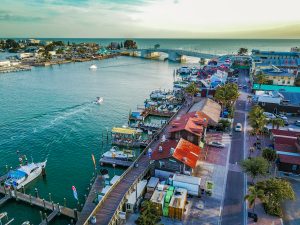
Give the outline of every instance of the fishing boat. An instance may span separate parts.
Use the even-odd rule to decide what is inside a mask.
[[[103,97],[97,97],[95,101],[93,102],[96,104],[102,104],[104,100]]]
[[[92,70],[97,70],[97,66],[94,64],[90,66],[89,69]]]
[[[134,157],[134,155],[131,150],[126,150],[122,151],[117,147],[115,146],[113,147],[108,151],[103,154],[102,157],[111,158],[121,160],[132,160]]]
[[[35,179],[42,173],[42,171],[46,166],[47,160],[43,161],[45,162],[36,163],[32,163],[34,162],[25,165],[21,165],[18,169],[10,171],[7,175],[7,178],[5,182],[5,186],[6,188],[17,189],[17,190],[21,188]]]

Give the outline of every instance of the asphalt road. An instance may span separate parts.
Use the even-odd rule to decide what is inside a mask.
[[[245,177],[244,173],[235,171],[228,171],[224,203],[222,212],[222,216],[221,225],[243,225],[247,222],[246,218],[244,198],[245,192]],[[230,164],[235,164],[239,162],[244,159],[244,137],[245,125],[246,115],[245,117],[246,110],[247,90],[242,88],[241,94],[235,105],[234,126],[238,123],[241,123],[243,127],[243,132],[237,132],[233,131],[232,138],[231,149],[229,161]],[[239,84],[247,85],[246,77],[248,76],[247,71],[241,71],[239,78]]]

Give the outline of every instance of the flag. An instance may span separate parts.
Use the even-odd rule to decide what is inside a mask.
[[[96,167],[96,161],[94,155],[92,153],[92,159],[95,169]]]
[[[78,196],[75,186],[72,186],[73,194],[74,198],[77,200],[78,200]]]

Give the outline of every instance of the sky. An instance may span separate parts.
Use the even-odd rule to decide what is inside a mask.
[[[300,0],[200,0],[0,0],[0,37],[60,37],[89,38],[300,38]]]

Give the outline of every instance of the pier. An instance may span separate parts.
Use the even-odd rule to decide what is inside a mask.
[[[94,202],[94,201],[96,198],[98,193],[102,191],[104,185],[103,184],[104,181],[102,176],[97,176],[92,186],[88,196],[87,195],[86,201],[80,214],[77,221],[76,225],[80,225],[84,224],[84,223],[90,215],[94,209],[96,205]]]
[[[123,210],[123,206],[126,202],[126,198],[129,196],[136,186],[139,181],[149,172],[150,168],[150,160],[147,154],[148,148],[155,149],[160,143],[160,139],[163,135],[167,135],[168,131],[171,127],[169,122],[162,127],[143,151],[139,156],[127,170],[122,174],[120,178],[116,183],[112,185],[110,189],[93,210],[84,222],[80,223],[78,221],[76,225],[88,225],[91,217],[95,216],[97,221],[96,224],[101,225],[113,225],[118,224],[119,219],[119,215]],[[191,98],[182,106],[178,112],[173,115],[170,119],[171,122],[176,116],[186,114],[192,105]]]
[[[26,194],[18,191],[12,190],[5,190],[1,185],[0,189],[0,193],[4,195],[4,196],[0,201],[0,206],[1,206],[7,202],[7,201],[12,199],[26,203],[30,205],[37,206],[37,207],[42,208],[46,211],[47,210],[51,211],[50,215],[46,217],[48,218],[48,222],[52,220],[55,216],[61,214],[70,218],[77,220],[78,216],[80,215],[77,211],[76,209],[72,209],[62,206],[59,205],[59,203],[55,204],[54,202],[50,202],[43,199]]]

